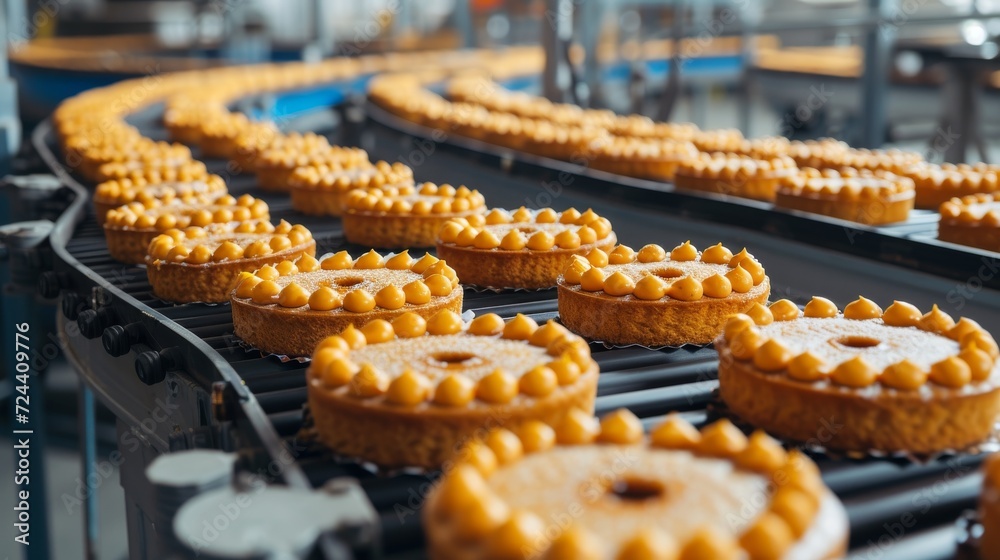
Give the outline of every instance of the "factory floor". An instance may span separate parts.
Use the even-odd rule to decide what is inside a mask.
[[[88,488],[82,480],[80,458],[71,427],[58,438],[52,437],[45,451],[48,516],[51,545],[50,558],[57,560],[78,560],[84,558],[84,517],[76,496]],[[94,493],[99,505],[98,520],[100,537],[96,547],[97,558],[103,560],[118,560],[127,557],[127,536],[123,492],[118,480],[118,470],[114,469],[95,486]],[[740,125],[739,106],[732,97],[719,92],[708,92],[704,104],[693,105],[688,99],[680,101],[674,116],[676,120],[696,121],[702,128],[731,128]],[[762,101],[752,104],[750,123],[752,135],[758,136],[778,133],[788,117],[780,114]],[[53,368],[48,374],[47,387],[72,395],[77,381],[75,375],[64,362]],[[0,504],[14,504],[13,486],[9,481],[0,485]],[[929,139],[899,142],[893,146],[927,152]],[[0,523],[0,542],[13,543],[14,529],[11,523]],[[14,465],[11,445],[2,444],[0,448],[0,465]],[[12,545],[2,551],[3,560],[21,558],[23,551]],[[1000,161],[1000,142],[993,141],[989,147],[992,162]],[[98,461],[106,460],[112,448],[106,447],[98,452]],[[113,427],[104,426],[104,431],[112,435],[104,441],[113,442]],[[417,177],[430,180],[434,177]]]

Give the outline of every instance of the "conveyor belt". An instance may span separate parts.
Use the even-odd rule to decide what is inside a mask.
[[[376,475],[360,465],[336,461],[319,449],[295,440],[304,422],[305,365],[294,361],[286,363],[245,350],[234,339],[229,305],[168,304],[152,295],[142,267],[124,266],[109,258],[100,229],[89,212],[64,247],[70,256],[135,299],[139,312],[155,311],[202,339],[237,375],[231,381],[253,396],[240,401],[248,417],[266,419],[269,428],[295,451],[296,463],[307,483],[315,487],[336,476],[356,476],[381,515],[385,552],[392,558],[422,558],[418,507],[429,477],[411,474]],[[942,300],[954,282],[771,235],[743,227],[696,220],[664,210],[659,200],[642,205],[642,197],[623,195],[625,187],[601,190],[582,181],[563,185],[552,204],[558,208],[591,206],[610,218],[623,242],[635,245],[656,241],[668,246],[690,238],[700,248],[719,241],[735,247],[748,246],[767,267],[776,297],[788,297],[802,304],[813,292],[828,295],[843,305],[861,292],[881,302],[905,298],[923,307]],[[976,471],[980,456],[963,456],[922,465],[901,461],[817,457],[827,483],[845,501],[851,521],[852,545],[862,558],[929,560],[949,558],[955,549],[950,526],[963,510],[974,507],[980,481]],[[716,353],[709,348],[686,348],[655,351],[635,347],[610,349],[591,345],[602,371],[597,402],[598,414],[624,406],[634,411],[648,426],[670,411],[677,410],[697,424],[705,422],[716,385]],[[483,191],[491,205],[513,207],[538,199],[551,175],[536,168],[503,168],[503,161],[441,146],[436,146],[414,170],[418,179],[462,183]],[[287,196],[255,190],[251,178],[237,177],[230,182],[231,193],[249,193],[268,201],[273,217],[307,225],[317,238],[320,253],[347,248],[357,256],[363,249],[344,244],[338,219],[309,217],[292,212]],[[520,312],[542,321],[556,316],[555,291],[494,294],[466,290],[465,307],[479,313],[492,311],[508,318]],[[415,149],[407,135],[370,121],[358,139],[374,158],[406,160]],[[963,312],[997,329],[996,295],[986,289]],[[135,376],[131,371],[107,371],[107,376]],[[909,526],[897,537],[896,524],[903,518]],[[260,424],[249,423],[235,428],[261,431]],[[236,441],[268,440],[269,434]],[[211,167],[221,168],[222,162],[209,162]],[[879,539],[893,541],[886,549]]]

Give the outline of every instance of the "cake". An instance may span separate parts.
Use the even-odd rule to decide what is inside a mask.
[[[270,219],[268,204],[247,194],[235,199],[232,195],[225,194],[216,198],[197,197],[188,201],[174,200],[168,203],[153,199],[146,202],[132,202],[107,212],[104,224],[104,230],[109,252],[115,260],[130,264],[144,263],[149,245],[153,238],[170,229],[184,229],[191,226],[208,227],[215,232],[221,227],[237,227],[239,223],[251,221],[266,221]]]
[[[592,143],[586,156],[591,168],[618,174],[659,181],[672,181],[680,163],[697,157],[698,151],[692,143],[651,138],[618,137],[612,136],[602,138]]]
[[[347,192],[356,189],[381,188],[388,186],[409,186],[414,184],[412,170],[407,166],[399,162],[391,164],[385,161],[379,161],[374,164],[361,165],[346,167],[336,164],[331,165],[325,164],[296,168],[288,180],[293,208],[306,214],[338,216],[342,214]]]
[[[979,517],[983,530],[979,544],[980,560],[1000,560],[1000,454],[994,453],[988,457],[983,466],[984,479],[982,493],[980,500]]]
[[[93,202],[98,223],[103,225],[109,210],[134,202],[151,205],[155,200],[165,204],[176,200],[191,201],[205,196],[220,195],[227,193],[227,188],[223,179],[217,175],[210,175],[203,178],[171,181],[151,182],[144,179],[136,180],[125,179],[108,181],[100,184],[96,187],[93,197]]]
[[[391,321],[399,315],[412,312],[426,319],[445,309],[460,313],[462,309],[463,291],[453,270],[443,261],[429,255],[414,260],[405,252],[392,256],[384,256],[372,251],[356,259],[343,251],[319,260],[307,255],[275,265],[267,265],[252,273],[244,273],[236,285],[231,297],[234,330],[236,335],[257,349],[281,355],[309,356],[323,338],[342,332],[349,324],[359,328],[376,319]]]
[[[571,330],[585,337],[613,345],[678,346],[685,344],[708,344],[715,338],[730,315],[747,311],[767,301],[771,285],[762,265],[744,250],[735,255],[720,243],[700,252],[688,241],[668,252],[658,245],[650,244],[636,252],[627,246],[620,245],[608,253],[596,248],[584,258],[577,255],[558,280],[558,308],[561,321]]]
[[[101,177],[100,169],[105,165],[111,163],[118,163],[127,164],[135,161],[143,164],[161,161],[171,161],[179,164],[192,160],[189,148],[183,145],[145,140],[123,145],[111,144],[88,149],[81,152],[81,156],[74,167],[83,177],[92,182],[98,182]],[[66,160],[72,164],[72,160]]]
[[[680,162],[675,175],[674,183],[678,188],[723,194],[772,202],[775,198],[777,187],[784,178],[795,173],[797,168],[793,160],[787,156],[781,156],[770,159],[758,159],[751,156],[719,153],[708,154],[704,153],[695,158]]]
[[[512,213],[499,209],[493,209],[487,214],[449,220],[438,233],[437,255],[447,261],[456,271],[461,283],[492,288],[514,288],[537,289],[554,287],[559,274],[569,265],[574,255],[585,255],[596,249],[611,251],[617,241],[610,222],[590,209],[582,213],[572,208],[559,213],[550,208],[532,211],[522,207]]]
[[[147,274],[154,295],[164,300],[182,303],[195,302],[218,303],[229,301],[230,293],[241,272],[251,272],[269,264],[274,265],[287,260],[294,260],[303,254],[314,255],[316,245],[309,230],[301,225],[292,225],[282,220],[277,226],[264,222],[245,222],[234,227],[217,231],[210,228],[189,227],[184,230],[171,229],[151,240],[146,256]]]
[[[539,422],[553,423],[572,409],[593,410],[599,368],[584,341],[552,321],[540,326],[523,314],[505,322],[495,314],[482,315],[465,325],[454,311],[444,310],[427,319],[409,311],[391,321],[375,320],[359,329],[352,326],[318,344],[307,372],[308,402],[319,440],[335,452],[387,467],[415,466],[439,469],[462,445],[495,425],[514,427]]]
[[[830,560],[843,557],[848,547],[849,522],[843,505],[825,485],[815,464],[798,450],[788,452],[762,431],[746,436],[725,419],[698,430],[674,413],[645,437],[640,421],[630,412],[622,408],[598,420],[575,410],[553,426],[536,422],[516,428],[501,426],[468,444],[426,498],[423,517],[429,557],[433,560],[651,560]]]
[[[924,314],[911,304],[896,301],[884,311],[873,301],[861,297],[840,311],[835,304],[824,298],[814,297],[803,311],[786,299],[773,303],[770,307],[730,318],[718,339],[720,396],[733,415],[776,436],[796,441],[819,441],[829,449],[864,452],[873,451],[930,454],[946,450],[960,450],[984,440],[992,433],[1000,408],[1000,369],[994,365],[998,354],[996,341],[976,323],[966,318],[955,321],[936,306]]]
[[[850,148],[842,142],[827,139],[808,144],[803,144],[807,149],[797,149],[793,147],[791,151],[798,165],[802,167],[809,167],[821,169],[831,168],[835,169],[848,168],[889,171],[897,175],[904,175],[915,166],[921,165],[924,161],[923,156],[917,152],[905,151],[897,149],[875,150]]]
[[[943,241],[1000,252],[1000,200],[989,194],[980,194],[951,199],[940,206],[940,219],[937,237]]]
[[[477,190],[471,190],[464,186],[456,188],[447,184],[424,183],[416,187],[405,186],[376,189],[356,189],[349,192],[344,200],[344,210],[342,216],[343,233],[349,242],[368,247],[391,248],[434,247],[438,230],[451,219],[481,214],[485,206],[485,199]]]
[[[249,136],[259,136],[264,137],[272,135],[277,129],[273,123],[252,121],[243,113],[226,113],[215,114],[212,118],[201,124],[198,139],[198,144],[202,156],[207,158],[228,159],[234,158],[238,155],[240,139]]]
[[[845,168],[840,171],[828,169],[822,171],[812,168],[804,168],[794,175],[783,177],[777,189],[776,207],[815,213],[864,224],[874,225],[905,221],[914,205],[914,185],[911,179],[887,171]]]
[[[204,163],[196,160],[186,159],[176,159],[174,160],[160,160],[146,161],[136,160],[107,163],[100,166],[95,177],[95,181],[101,183],[106,181],[128,179],[134,181],[145,181],[151,183],[170,181],[184,181],[203,178],[209,175]]]
[[[692,123],[657,122],[643,115],[624,115],[616,117],[607,128],[611,135],[638,138],[651,138],[663,140],[671,140],[680,142],[691,141],[699,132],[698,126]]]
[[[998,176],[1000,167],[982,163],[974,165],[962,164],[957,165],[948,163],[937,165],[928,163],[923,165],[913,166],[905,173],[914,180],[916,191],[916,208],[935,209],[952,198],[983,194],[995,193],[1000,187]]]
[[[372,165],[369,161],[367,152],[359,148],[333,146],[319,147],[311,151],[303,151],[291,146],[280,145],[261,152],[253,163],[258,185],[264,190],[282,192],[291,191],[293,174],[300,168],[323,167],[330,169],[370,169]]]

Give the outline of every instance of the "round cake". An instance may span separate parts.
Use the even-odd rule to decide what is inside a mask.
[[[356,189],[383,188],[389,186],[406,186],[413,185],[413,173],[409,167],[399,162],[391,164],[385,161],[379,161],[374,164],[345,167],[338,165],[317,165],[295,169],[288,181],[291,192],[292,207],[304,214],[338,216],[342,214],[347,192]]]
[[[778,187],[775,205],[779,207],[825,215],[845,220],[872,225],[906,221],[914,203],[914,186],[912,180],[886,171],[858,170],[847,168],[841,170],[804,168],[794,175],[784,177]]]
[[[177,181],[149,182],[144,179],[135,181],[128,179],[107,181],[98,185],[92,198],[98,223],[103,225],[108,211],[131,202],[139,202],[145,205],[149,205],[156,201],[167,203],[178,199],[184,201],[195,200],[199,197],[225,194],[228,190],[224,181],[219,175],[210,175],[204,178]]]
[[[142,164],[160,161],[169,161],[179,163],[192,161],[191,152],[186,146],[161,142],[147,141],[128,145],[120,145],[112,144],[82,151],[82,157],[77,160],[67,157],[67,161],[71,164],[75,161],[79,164],[73,167],[90,182],[98,182],[102,176],[100,169],[105,165],[111,163],[129,164],[135,162]]]
[[[166,204],[154,199],[145,203],[133,202],[109,211],[106,215],[104,230],[109,252],[116,261],[132,264],[140,264],[144,262],[150,242],[156,236],[170,229],[183,229],[191,226],[204,227],[230,226],[234,228],[243,222],[269,220],[269,208],[265,201],[244,194],[238,198],[225,194],[214,199],[200,197],[187,201],[175,200]]]
[[[405,252],[392,256],[384,256],[372,251],[356,259],[344,251],[319,260],[307,255],[272,266],[268,265],[252,273],[243,273],[231,296],[234,331],[237,336],[260,350],[277,354],[303,356],[310,355],[320,341],[353,325],[358,328],[375,319],[391,320],[404,313],[413,312],[426,319],[444,309],[460,313],[462,309],[463,291],[453,270],[443,261],[428,254],[420,259],[413,259]]]
[[[499,209],[493,209],[487,214],[454,219],[446,223],[438,233],[437,254],[455,269],[462,283],[491,288],[514,288],[537,289],[554,287],[559,274],[569,265],[573,255],[585,255],[597,248],[608,252],[615,246],[616,238],[609,221],[589,209],[584,214],[572,208],[560,213],[548,208],[533,212],[522,207],[512,213]]]
[[[809,167],[823,169],[831,168],[836,169],[847,168],[889,171],[897,175],[907,175],[910,170],[924,163],[924,157],[917,152],[905,151],[897,149],[875,150],[850,148],[845,143],[827,139],[811,143],[803,143],[804,149],[797,150],[793,147],[792,152],[797,163],[802,167]]]
[[[674,181],[677,188],[723,194],[766,201],[775,201],[776,190],[782,179],[795,173],[796,165],[789,156],[780,156],[769,159],[758,159],[751,156],[720,153],[701,153],[699,157],[686,160],[679,164]]]
[[[816,442],[835,450],[928,453],[963,449],[990,436],[1000,409],[1000,369],[994,365],[999,353],[994,339],[975,322],[964,318],[956,322],[936,306],[925,315],[908,303],[896,301],[884,311],[872,301],[860,298],[845,307],[842,314],[829,299],[814,297],[803,311],[786,299],[773,303],[769,309],[730,318],[718,340],[720,396],[733,414],[759,428],[788,440]]]
[[[576,257],[558,280],[558,304],[560,319],[569,329],[583,336],[615,345],[678,346],[688,343],[707,344],[715,338],[730,315],[747,311],[756,305],[766,302],[770,292],[770,283],[761,264],[744,250],[735,255],[719,243],[700,252],[688,241],[668,252],[656,244],[647,245],[637,252],[622,244],[609,253],[596,249],[585,257]]]
[[[983,466],[984,479],[979,511],[979,519],[984,529],[979,544],[980,560],[1000,560],[1000,454],[994,453],[987,458]]]
[[[971,196],[983,193],[993,193],[1000,189],[1000,181],[998,177],[999,166],[980,163],[975,165],[961,164],[957,165],[948,163],[939,165],[927,163],[922,165],[914,166],[905,172],[915,181],[917,208],[934,209],[953,198]]]
[[[343,169],[355,168],[368,169],[372,166],[364,149],[335,146],[328,146],[311,151],[302,151],[283,145],[263,151],[253,162],[258,184],[263,190],[282,192],[286,192],[292,189],[292,179],[297,169],[321,166]]]
[[[724,419],[699,429],[673,414],[645,437],[641,422],[624,408],[598,420],[576,409],[552,426],[537,422],[515,428],[499,427],[466,446],[426,499],[422,516],[431,560],[764,560],[833,560],[847,553],[849,525],[844,507],[823,482],[815,464],[800,451],[787,451],[761,431],[748,437]]]
[[[660,181],[673,181],[678,167],[682,162],[698,157],[698,150],[691,142],[681,142],[669,139],[608,136],[595,141],[589,148],[587,156],[591,168],[627,176]]]
[[[449,220],[484,213],[485,201],[481,193],[463,186],[456,188],[447,184],[439,185],[424,183],[416,187],[408,186],[390,187],[379,189],[356,189],[349,192],[344,200],[344,211],[342,217],[343,232],[349,242],[368,247],[389,248],[405,248],[434,247],[439,229]]]
[[[481,315],[465,326],[456,312],[444,309],[428,319],[409,311],[391,321],[375,320],[359,329],[351,326],[337,336],[327,338],[317,347],[307,372],[308,402],[320,441],[336,452],[387,467],[415,466],[438,469],[465,443],[498,424],[513,428],[531,422],[553,422],[575,408],[592,411],[599,369],[584,341],[553,322],[540,326],[523,314],[505,323],[497,314]]]
[[[314,255],[316,244],[309,230],[301,225],[292,225],[283,220],[277,226],[264,222],[246,222],[219,230],[212,228],[189,227],[184,230],[171,229],[155,237],[150,244],[146,255],[147,275],[155,296],[165,300],[176,302],[227,302],[234,284],[241,272],[251,272],[269,264],[276,264],[286,260],[293,260],[304,254]]]
[[[195,179],[201,179],[208,176],[207,168],[201,161],[179,158],[171,160],[164,160],[142,161],[136,160],[103,164],[98,169],[95,180],[102,183],[107,181],[128,179],[134,182],[144,181],[148,183],[155,183],[169,181],[187,181]]]
[[[940,218],[937,237],[943,241],[1000,252],[1000,200],[989,194],[977,194],[953,199],[940,205]]]

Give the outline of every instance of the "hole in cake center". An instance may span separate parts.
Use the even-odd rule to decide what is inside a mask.
[[[653,274],[661,278],[667,279],[671,279],[680,278],[686,274],[681,270],[676,268],[666,268],[654,271]]]
[[[852,348],[859,348],[861,349],[874,347],[879,345],[881,341],[875,338],[864,336],[846,336],[834,340],[833,342],[841,346]]]
[[[347,277],[345,278],[339,278],[334,281],[335,284],[340,287],[351,287],[363,283],[364,279],[357,277]]]
[[[486,361],[481,357],[472,353],[456,351],[450,352],[436,352],[428,356],[431,365],[440,368],[452,370],[469,368],[483,364]]]
[[[649,479],[634,477],[629,477],[615,480],[609,488],[609,493],[614,495],[620,499],[625,501],[636,502],[644,501],[662,497],[666,492],[664,485],[658,481]]]

